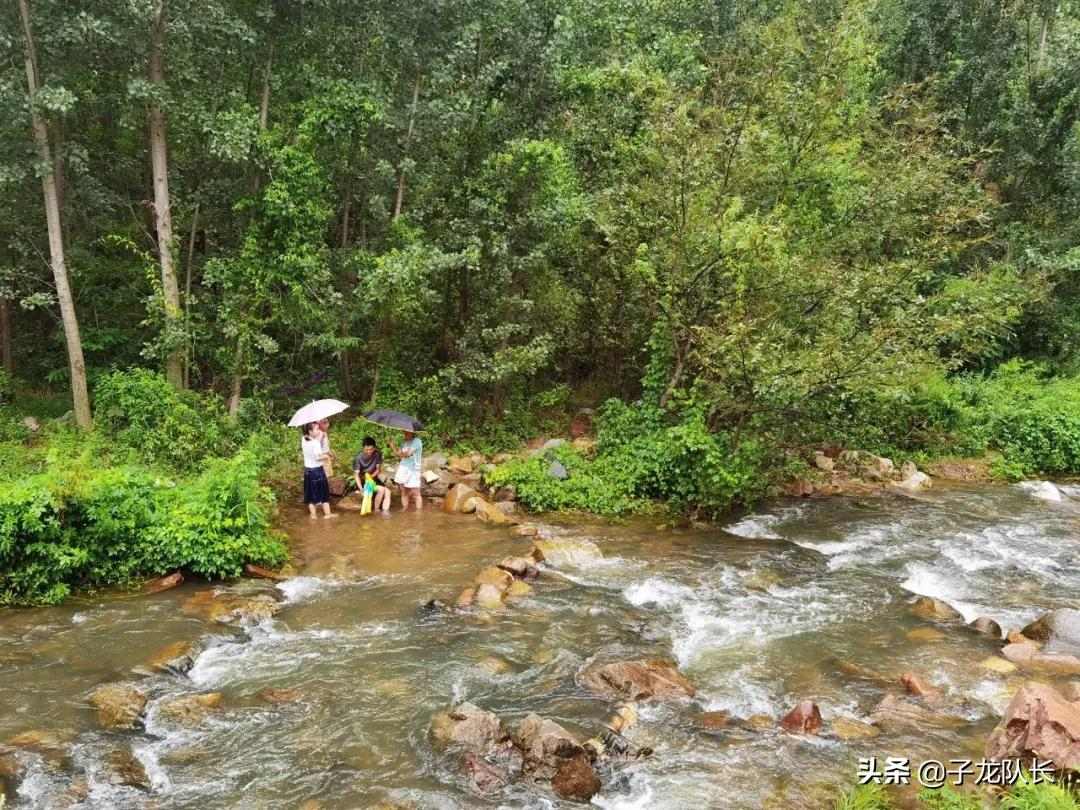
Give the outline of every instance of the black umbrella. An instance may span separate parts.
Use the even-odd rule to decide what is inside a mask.
[[[409,415],[398,411],[386,409],[377,409],[364,414],[363,418],[372,422],[389,428],[412,432],[418,432],[424,429],[423,423]]]

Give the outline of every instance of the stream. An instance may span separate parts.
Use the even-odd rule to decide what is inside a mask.
[[[355,808],[387,803],[419,808],[572,807],[543,787],[518,782],[493,798],[470,794],[453,754],[434,749],[428,729],[436,712],[465,700],[496,713],[513,727],[531,711],[556,720],[583,740],[596,735],[616,705],[578,687],[573,676],[590,663],[653,657],[673,659],[699,691],[692,701],[640,705],[640,721],[626,736],[655,754],[615,771],[592,802],[604,808],[827,808],[836,785],[850,784],[858,756],[979,759],[986,739],[1022,679],[980,665],[1002,645],[959,624],[929,625],[908,613],[913,593],[940,597],[970,620],[986,615],[1015,630],[1053,607],[1080,607],[1080,487],[948,485],[918,495],[776,501],[710,529],[657,529],[656,521],[602,522],[536,518],[542,536],[591,539],[605,558],[579,569],[543,570],[531,593],[496,613],[427,614],[420,606],[434,597],[451,604],[480,569],[510,554],[529,554],[531,539],[429,505],[422,512],[312,520],[299,509],[286,508],[281,523],[292,539],[300,574],[283,582],[187,583],[157,595],[107,594],[51,608],[0,612],[0,742],[34,730],[56,744],[18,752],[25,771],[8,807],[209,808]],[[844,742],[827,733],[829,719],[841,715],[864,721],[890,687],[854,672],[868,668],[894,679],[908,668],[970,702],[962,725]],[[703,731],[694,721],[702,710],[781,718],[799,699],[817,701],[827,728],[819,737]],[[275,616],[243,626],[220,625],[191,610],[192,596],[209,591],[270,594],[284,605]],[[128,681],[150,694],[144,729],[108,730],[99,727],[87,698],[99,685]],[[177,723],[158,711],[170,698],[219,691],[222,705],[194,726]],[[145,770],[148,786],[115,784],[101,764],[117,749],[131,752]],[[166,646],[194,641],[194,664],[186,674],[150,671],[145,663]],[[259,697],[265,687],[302,690],[296,700],[278,705]]]

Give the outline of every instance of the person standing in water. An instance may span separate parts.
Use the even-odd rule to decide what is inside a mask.
[[[392,439],[389,444],[391,450],[400,461],[393,481],[400,486],[403,510],[408,510],[410,499],[415,499],[415,509],[422,509],[421,485],[422,463],[422,441],[414,432],[404,431],[404,440],[400,447],[395,446]]]
[[[302,436],[301,443],[304,461],[304,492],[305,500],[312,518],[317,517],[317,510],[320,505],[325,517],[337,517],[330,510],[329,484],[324,467],[328,454],[323,451],[322,432],[315,423],[307,423],[301,427]]]

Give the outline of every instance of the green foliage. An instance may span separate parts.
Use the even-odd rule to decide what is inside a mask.
[[[139,466],[103,466],[89,448],[80,457],[51,465],[45,472],[0,485],[0,605],[57,604],[78,588],[123,584],[137,577],[179,569],[208,577],[237,576],[247,560],[276,567],[286,560],[286,548],[269,529],[271,494],[258,483],[268,449],[264,441],[251,441],[235,458],[212,461],[200,476],[178,484]]]
[[[1023,777],[1017,784],[1001,797],[999,805],[1001,810],[1077,810],[1080,806],[1076,794],[1067,788],[1057,784],[1043,781],[1035,782]]]
[[[920,806],[928,810],[984,810],[985,804],[981,796],[968,792],[960,792],[948,787],[937,789],[924,789],[919,794]]]
[[[94,390],[96,431],[115,443],[129,460],[153,467],[160,466],[173,471],[191,470],[207,455],[226,455],[236,448],[235,442],[225,422],[218,402],[190,391],[178,391],[162,375],[143,369],[113,372],[100,379]]]
[[[895,806],[889,798],[885,790],[881,785],[871,783],[864,785],[859,785],[847,790],[836,798],[833,806],[834,810],[892,810]]]

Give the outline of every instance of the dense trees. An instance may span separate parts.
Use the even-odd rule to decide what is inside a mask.
[[[79,423],[89,422],[82,353],[90,386],[113,366],[146,365],[220,398],[231,414],[304,384],[415,408],[445,429],[483,430],[569,399],[640,398],[671,424],[687,418],[734,448],[748,439],[787,443],[821,438],[838,424],[873,421],[876,404],[941,372],[985,371],[1016,355],[1038,359],[1065,376],[1075,371],[1080,343],[1077,212],[1080,201],[1080,11],[1073,2],[971,0],[721,4],[687,0],[444,0],[406,4],[344,0],[135,0],[126,4],[21,0],[0,15],[0,110],[0,277],[18,377],[72,392]]]

